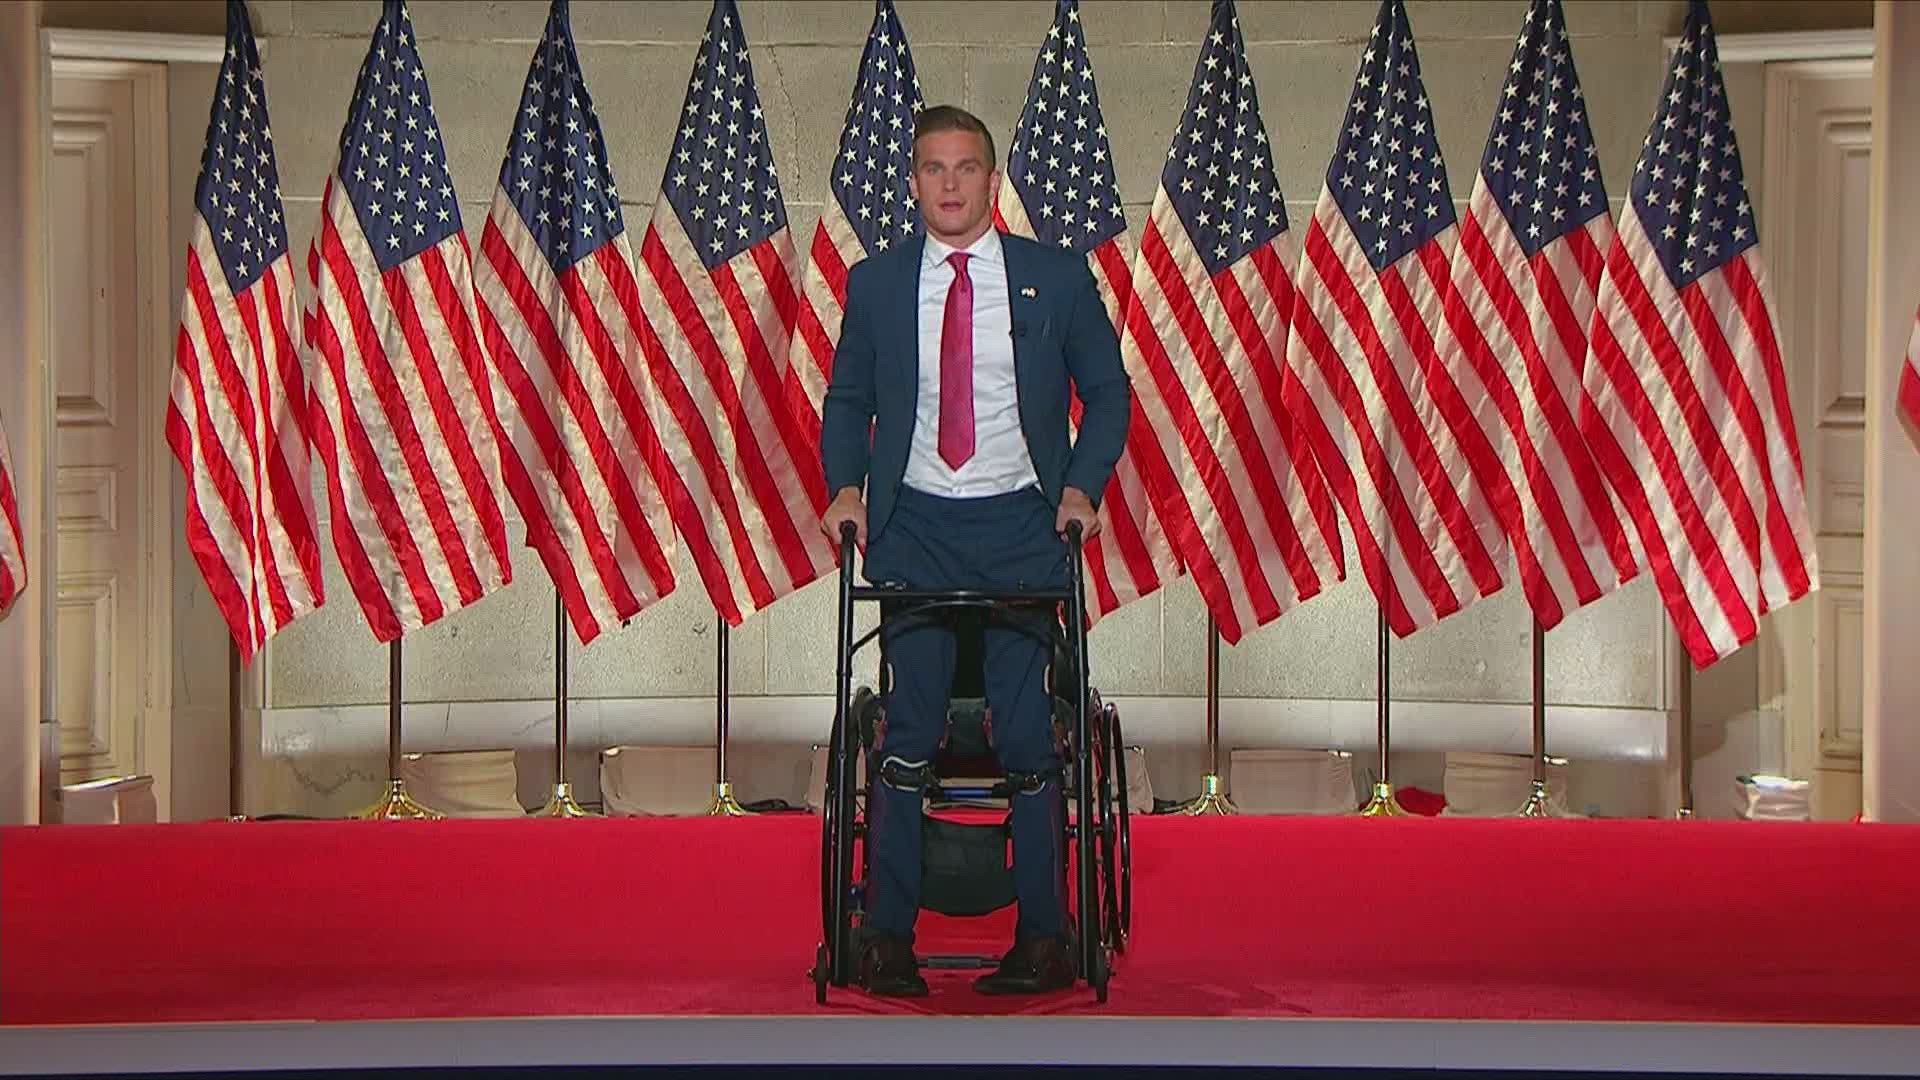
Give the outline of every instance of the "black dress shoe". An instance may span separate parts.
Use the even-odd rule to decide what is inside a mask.
[[[1005,954],[997,970],[977,979],[973,987],[979,992],[987,994],[1037,994],[1069,988],[1075,983],[1075,966],[1068,942],[1061,937],[1043,937],[1019,942]]]
[[[896,938],[876,937],[869,941],[862,953],[859,974],[859,983],[875,996],[908,997],[926,996],[929,992],[928,985],[920,973],[918,962],[911,945]]]

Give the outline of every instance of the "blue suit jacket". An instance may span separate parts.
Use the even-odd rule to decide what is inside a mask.
[[[1083,256],[1002,233],[1011,308],[1016,387],[1022,431],[1043,492],[1057,506],[1063,487],[1071,486],[1086,494],[1097,505],[1125,442],[1130,406],[1130,385],[1121,361],[1117,337]],[[924,235],[857,263],[849,272],[843,323],[823,408],[820,450],[829,494],[865,483],[870,541],[889,521],[906,468],[916,419],[920,362],[917,311]],[[1078,437],[1070,442],[1068,424],[1070,389],[1077,392],[1083,407]]]

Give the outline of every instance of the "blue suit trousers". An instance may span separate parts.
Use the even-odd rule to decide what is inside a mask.
[[[903,487],[894,514],[868,545],[864,574],[874,584],[899,583],[915,589],[1056,590],[1067,587],[1069,547],[1054,531],[1055,509],[1037,487],[984,498],[948,499]],[[996,618],[985,628],[983,676],[995,754],[1006,771],[1045,774],[1050,778],[1038,791],[1013,795],[1010,812],[1019,939],[1061,935],[1065,932],[1062,766],[1052,733],[1052,704],[1044,678],[1052,650],[1044,614],[1023,615],[1040,636]],[[890,620],[881,639],[892,677],[884,734],[875,762],[895,757],[907,765],[933,761],[943,738],[957,657],[953,630],[934,616]],[[866,929],[911,942],[920,901],[922,794],[891,787],[875,776],[869,777],[868,841],[874,848],[866,905]]]

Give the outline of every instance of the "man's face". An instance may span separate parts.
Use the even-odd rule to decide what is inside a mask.
[[[930,233],[941,239],[967,237],[989,218],[992,194],[999,182],[998,172],[988,164],[988,152],[985,138],[975,132],[952,130],[925,134],[914,146],[914,166],[908,182]]]

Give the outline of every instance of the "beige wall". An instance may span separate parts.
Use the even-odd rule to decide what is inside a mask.
[[[1913,325],[1915,298],[1920,295],[1920,251],[1910,240],[1920,233],[1920,205],[1912,198],[1914,170],[1920,168],[1920,68],[1910,63],[1876,66],[1872,212],[1877,223],[1873,242],[1867,450],[1866,581],[1870,584],[1864,607],[1863,795],[1865,813],[1873,820],[1913,822],[1920,820],[1920,668],[1915,662],[1920,636],[1920,545],[1914,542],[1914,523],[1920,520],[1920,455],[1893,413],[1893,392]],[[1907,3],[1881,3],[1876,31],[1877,56],[1911,58],[1920,47],[1920,8]]]
[[[745,1],[742,10],[795,235],[804,242],[826,196],[826,173],[872,8],[866,0]],[[1375,4],[1243,0],[1241,18],[1281,181],[1297,222],[1311,209]],[[352,83],[379,5],[368,0],[254,0],[294,250],[304,252]],[[413,2],[414,16],[467,225],[481,223],[545,2]],[[573,23],[624,194],[643,201],[659,181],[707,4],[575,1]],[[1140,225],[1185,94],[1208,7],[1204,0],[1087,0],[1083,12],[1130,222]],[[408,640],[407,693],[410,700],[542,699],[552,687],[552,589],[535,560],[517,548],[514,586]],[[1006,142],[1053,5],[1042,0],[903,0],[899,7],[928,100],[958,102],[981,114]],[[1356,579],[1223,652],[1223,688],[1229,696],[1368,699],[1373,693],[1374,604]],[[1616,201],[1622,195],[1663,74],[1662,36],[1680,29],[1682,1],[1572,2],[1566,6],[1604,172]],[[1410,13],[1456,193],[1467,192],[1524,3],[1519,0],[1411,0]],[[1666,703],[1659,644],[1665,617],[1644,580],[1574,616],[1549,642],[1550,697],[1563,703],[1658,708]],[[1517,586],[1394,647],[1396,697],[1512,703],[1528,700],[1528,616]],[[678,592],[575,658],[574,692],[583,697],[692,697],[713,691],[712,612],[688,571]],[[177,545],[176,785],[189,816],[225,807],[225,644],[183,547]],[[371,640],[326,541],[328,607],[284,632],[269,652],[270,706],[288,708],[381,702],[386,696],[386,655]],[[1094,634],[1095,675],[1108,693],[1190,696],[1205,690],[1204,609],[1184,582],[1109,619]],[[732,683],[735,694],[812,694],[831,690],[831,584],[785,600],[734,633]],[[49,25],[218,33],[219,3],[47,2]],[[1870,25],[1871,4],[1720,1],[1714,9],[1722,33]],[[176,189],[184,208],[205,116],[205,74],[177,69],[173,85]],[[1754,707],[1755,661],[1743,654],[1695,681],[1703,718],[1726,717]],[[1760,72],[1727,72],[1744,157],[1757,199],[1763,199]],[[262,791],[363,790],[379,762],[355,762]],[[629,201],[628,220],[645,221],[646,204]]]
[[[0,259],[0,348],[0,409],[10,442],[29,566],[29,589],[0,618],[0,825],[38,821],[38,722],[40,717],[41,609],[42,576],[32,563],[40,546],[37,533],[41,502],[40,404],[43,384],[39,373],[44,305],[37,207],[41,192],[38,107],[41,70],[34,4],[10,4],[0,8],[0,252],[13,255]]]

